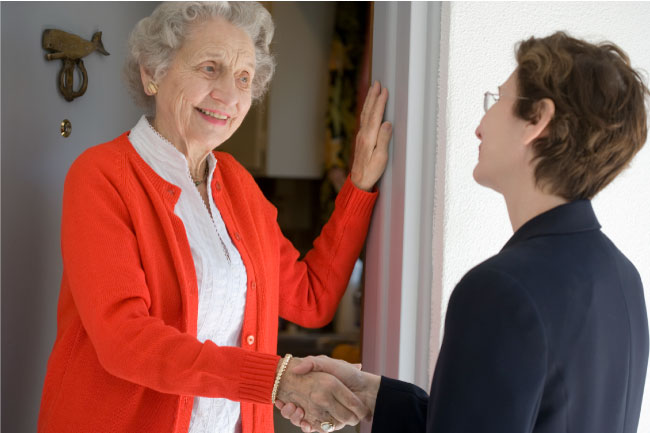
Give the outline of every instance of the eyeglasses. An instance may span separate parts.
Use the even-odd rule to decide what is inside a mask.
[[[501,97],[505,96],[509,96],[513,97],[517,99],[529,100],[531,98],[509,95],[501,95],[497,93],[487,92],[485,92],[484,97],[484,109],[486,113]]]

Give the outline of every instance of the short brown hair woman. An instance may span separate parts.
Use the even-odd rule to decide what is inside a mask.
[[[474,179],[504,195],[514,234],[499,253],[470,270],[454,289],[447,312],[444,338],[436,366],[430,395],[410,384],[357,371],[353,367],[325,358],[311,358],[311,368],[333,373],[361,396],[374,413],[372,432],[487,433],[637,433],[648,358],[648,324],[642,284],[636,268],[601,231],[589,200],[621,172],[646,141],[646,86],[623,51],[611,42],[595,45],[558,33],[545,38],[530,38],[519,45],[516,54],[518,66],[497,93],[485,93],[485,114],[475,132],[481,143]],[[299,412],[289,403],[282,408],[283,414],[299,422]]]

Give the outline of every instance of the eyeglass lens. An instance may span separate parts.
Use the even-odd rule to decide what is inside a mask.
[[[486,92],[484,95],[484,111],[486,112],[493,106],[497,99],[495,95],[490,92]]]

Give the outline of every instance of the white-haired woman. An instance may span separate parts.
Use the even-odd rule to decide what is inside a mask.
[[[385,168],[391,125],[381,121],[388,94],[377,82],[370,90],[364,107],[352,174],[339,194],[335,212],[303,261],[277,225],[275,208],[265,199],[251,176],[230,155],[212,151],[230,137],[241,124],[254,99],[261,97],[275,69],[269,46],[274,30],[270,14],[258,3],[165,3],[137,24],[130,38],[125,74],[137,101],[150,109],[130,131],[109,142],[89,148],[72,165],[64,186],[62,233],[63,276],[59,304],[57,337],[48,364],[38,424],[39,432],[272,432],[272,396],[310,404],[308,414],[327,429],[358,421],[368,413],[359,400],[337,380],[320,372],[306,378],[290,373],[300,361],[276,356],[278,315],[307,327],[322,326],[331,320],[365,238],[377,192],[370,192]]]

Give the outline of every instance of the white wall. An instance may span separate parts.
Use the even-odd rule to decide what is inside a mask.
[[[440,156],[435,201],[434,239],[439,239],[440,250],[434,252],[434,292],[441,291],[443,299],[432,299],[434,309],[446,308],[449,295],[455,285],[467,270],[500,250],[512,233],[503,199],[497,193],[479,186],[473,181],[472,172],[478,158],[478,141],[473,133],[483,114],[482,100],[484,91],[493,91],[505,81],[516,65],[514,54],[515,43],[530,36],[546,36],[558,30],[568,31],[571,35],[592,41],[611,40],[622,47],[629,55],[634,67],[650,71],[650,3],[458,3],[443,4],[438,143]],[[593,202],[604,231],[630,259],[640,272],[646,291],[646,302],[650,297],[650,161],[650,146],[646,146],[633,161],[632,166],[603,191]],[[639,432],[650,432],[650,393],[647,380]],[[432,334],[442,332],[442,322],[433,322]]]
[[[117,3],[3,2],[1,6],[2,171],[2,429],[6,432],[35,432],[45,370],[56,332],[56,310],[62,271],[60,253],[60,225],[63,182],[71,162],[88,147],[113,138],[132,127],[142,113],[131,101],[121,81],[121,70],[126,51],[126,40],[131,29],[139,19],[150,14],[157,3],[127,2]],[[48,28],[56,28],[90,39],[95,31],[103,31],[102,40],[109,57],[93,53],[84,59],[89,82],[86,94],[71,102],[65,101],[58,91],[56,83],[61,61],[46,61],[41,44],[42,32]],[[72,122],[72,132],[69,138],[60,137],[59,124],[65,117]]]

